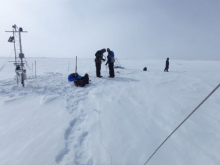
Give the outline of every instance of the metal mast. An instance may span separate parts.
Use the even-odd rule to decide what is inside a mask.
[[[21,79],[21,83],[23,86],[24,88],[24,81],[26,78],[26,70],[24,66],[25,63],[23,61],[24,55],[22,49],[21,37],[21,33],[24,33],[28,31],[22,31],[24,30],[20,27],[19,29],[16,24],[12,26],[13,30],[11,31],[4,31],[7,32],[12,32],[13,34],[13,36],[10,36],[8,40],[8,42],[10,42],[14,44],[15,61],[13,61],[15,66],[16,66],[15,73],[16,71],[17,77],[17,85],[19,82],[19,76]],[[20,62],[19,60],[20,58]]]

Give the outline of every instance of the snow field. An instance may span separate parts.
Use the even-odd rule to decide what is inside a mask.
[[[89,74],[91,83],[84,88],[77,88],[67,81],[67,76],[75,70],[75,59],[51,59],[43,58],[28,60],[29,65],[37,60],[37,79],[34,78],[34,71],[27,70],[28,76],[25,89],[17,85],[14,76],[14,67],[9,64],[0,72],[0,117],[0,159],[2,165],[12,164],[17,165],[41,164],[78,165],[110,165],[112,160],[112,165],[142,165],[162,142],[176,127],[214,88],[220,81],[220,66],[218,61],[170,61],[170,73],[163,73],[165,60],[119,60],[125,69],[115,69],[116,77],[112,79],[107,78],[108,70],[102,64],[102,71],[103,79],[95,78],[95,67],[92,59],[78,59],[78,71],[79,75]],[[220,90],[217,90],[195,113],[164,145],[151,160],[148,164],[153,165],[167,164],[172,165],[197,165],[206,164],[215,165],[220,164],[219,152],[220,148],[219,138],[220,134],[219,124],[220,118],[219,112],[220,106]],[[146,73],[142,71],[145,66],[149,69]],[[0,64],[3,64],[4,59],[0,59]]]

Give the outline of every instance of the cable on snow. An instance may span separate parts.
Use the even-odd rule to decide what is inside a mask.
[[[150,160],[162,146],[172,135],[173,134],[174,134],[177,129],[192,115],[206,100],[220,87],[220,83],[219,83],[216,88],[214,88],[212,92],[197,106],[183,121],[177,126],[171,134],[169,134],[169,135],[159,146],[149,158],[144,164],[145,165],[150,161]]]
[[[99,105],[98,109],[99,115],[99,119],[100,133],[100,142],[104,149],[106,150],[110,157],[111,161],[111,165],[112,165],[112,155],[111,154],[105,146],[102,140],[102,136],[101,121],[101,114],[100,116],[101,112],[100,108],[101,104],[102,96],[104,89],[104,88],[106,84],[107,79],[104,83],[101,94]],[[107,72],[107,67],[106,70]]]

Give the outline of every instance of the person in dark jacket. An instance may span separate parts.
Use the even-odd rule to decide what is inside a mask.
[[[106,49],[102,49],[98,51],[97,51],[95,55],[96,56],[95,60],[96,68],[96,76],[98,77],[102,77],[100,71],[101,73],[101,67],[102,61],[105,61],[105,58],[104,60],[103,55],[106,51]]]
[[[169,66],[169,58],[167,58],[165,66],[164,72],[168,72]]]
[[[107,65],[108,63],[109,69],[109,76],[110,78],[114,78],[115,77],[114,70],[114,63],[115,61],[114,56],[114,52],[112,51],[108,48],[107,47],[108,56],[107,57],[107,61],[105,65]]]

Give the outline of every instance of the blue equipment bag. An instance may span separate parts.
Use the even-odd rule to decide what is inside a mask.
[[[76,73],[73,73],[68,76],[68,81],[75,81],[81,79],[81,76]]]

